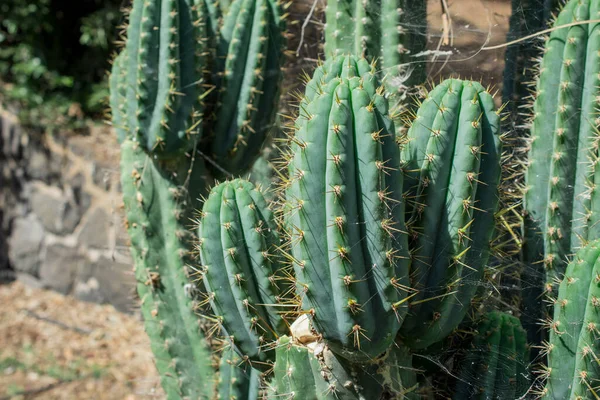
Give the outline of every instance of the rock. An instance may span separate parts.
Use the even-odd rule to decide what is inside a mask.
[[[109,303],[119,310],[125,312],[131,312],[135,303],[133,293],[135,285],[135,279],[132,272],[132,265],[124,263],[117,262],[105,257],[100,257],[97,261],[93,262],[89,261],[80,266],[80,271],[77,277],[77,282],[75,286],[75,296],[83,300],[101,303]]]
[[[97,208],[87,214],[78,237],[78,243],[83,246],[88,248],[103,249],[107,249],[109,241],[110,220],[110,216],[103,208]]]
[[[20,218],[15,220],[12,227],[12,232],[8,240],[8,251],[10,263],[16,271],[26,273],[34,276],[38,276],[40,264],[40,253],[45,235],[43,226],[37,217],[33,214],[30,214],[24,218]]]
[[[65,235],[73,232],[77,226],[83,214],[89,206],[90,202],[90,196],[81,190],[81,185],[75,185],[67,186],[67,190],[63,191],[56,187],[52,186],[48,186],[42,183],[36,182],[33,186],[31,191],[30,202],[32,210],[39,218],[46,229],[51,232],[60,235]]]
[[[24,273],[17,273],[16,275],[16,279],[21,282],[25,284],[27,286],[38,289],[43,287],[43,284],[41,280],[31,275]]]
[[[54,244],[47,247],[44,259],[40,267],[39,274],[41,280],[44,287],[55,290],[61,293],[66,294],[70,293],[74,283],[78,267],[85,259],[80,256],[75,248],[68,247],[58,244]]]

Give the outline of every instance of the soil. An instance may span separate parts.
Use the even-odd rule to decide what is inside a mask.
[[[153,362],[148,340],[141,321],[137,317],[120,313],[111,306],[86,303],[48,291],[28,287],[18,282],[0,286],[0,400],[53,399],[86,399],[109,400],[160,399],[164,398]]]

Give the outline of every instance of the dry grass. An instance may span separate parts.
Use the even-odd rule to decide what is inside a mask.
[[[0,399],[104,399],[146,399],[163,397],[153,362],[148,340],[141,322],[133,316],[120,313],[111,306],[102,306],[83,302],[48,291],[31,288],[17,282],[12,284],[0,286],[0,389]],[[18,395],[24,392],[29,395]]]

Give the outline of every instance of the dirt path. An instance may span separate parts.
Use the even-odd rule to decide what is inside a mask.
[[[17,282],[9,285],[0,285],[0,400],[35,399],[81,399],[108,400],[161,399],[163,396],[153,362],[148,340],[141,322],[133,316],[122,314],[110,306],[102,306],[78,301],[52,292],[31,288]]]

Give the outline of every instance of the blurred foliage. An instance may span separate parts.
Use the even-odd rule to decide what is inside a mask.
[[[121,23],[122,14],[120,10],[123,0],[0,0],[0,101],[18,112],[23,124],[47,127],[62,126],[77,127],[87,117],[100,118],[105,108],[108,91],[106,71],[110,68],[109,61],[114,50],[114,42],[117,37],[117,25]]]

